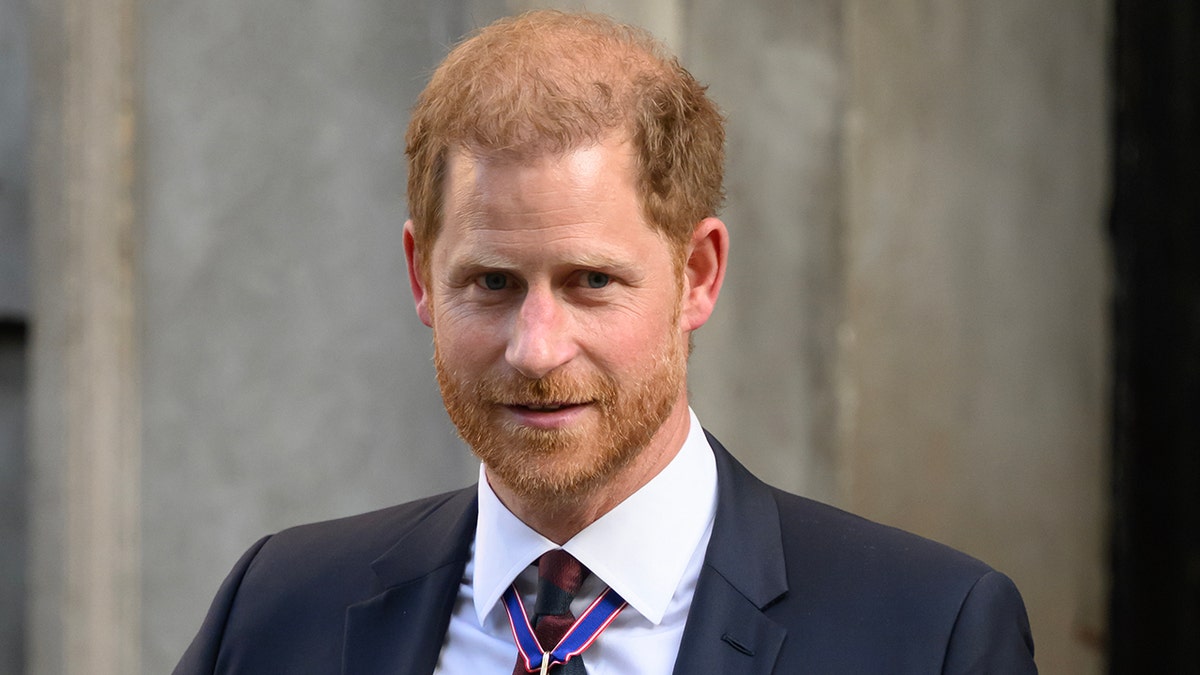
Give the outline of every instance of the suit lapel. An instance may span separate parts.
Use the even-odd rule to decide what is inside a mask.
[[[788,591],[778,511],[769,489],[732,458],[714,437],[707,436],[716,458],[718,478],[718,504],[712,534],[688,618],[674,670],[675,675],[742,673],[771,673],[786,634],[785,628],[763,614],[763,609]]]
[[[384,590],[380,594],[347,608],[345,626],[345,651],[343,657],[343,673],[350,674],[429,675],[435,668],[473,539],[477,513],[476,488],[469,488],[451,494],[446,500],[431,506],[389,551],[371,564]]]

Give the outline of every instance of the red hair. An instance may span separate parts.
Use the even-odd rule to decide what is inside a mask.
[[[687,245],[696,224],[715,213],[723,201],[724,124],[721,115],[702,87],[657,40],[639,28],[620,24],[605,16],[544,10],[498,20],[456,46],[437,68],[414,109],[406,137],[409,208],[417,244],[429,251],[442,226],[446,163],[451,151],[462,150],[479,157],[526,158],[587,147],[618,133],[633,144],[637,157],[637,186],[646,220],[680,251]]]

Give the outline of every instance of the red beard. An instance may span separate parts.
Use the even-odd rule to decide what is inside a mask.
[[[487,467],[489,474],[522,498],[545,503],[566,503],[582,499],[608,483],[646,447],[670,414],[681,395],[686,376],[686,350],[672,340],[662,345],[650,371],[623,385],[607,374],[573,375],[555,371],[535,381],[515,373],[504,376],[487,376],[475,382],[461,377],[443,360],[435,334],[435,364],[444,404],[459,433]],[[506,405],[544,406],[560,404],[587,404],[591,409],[584,421],[561,429],[534,428],[514,421],[508,413]]]

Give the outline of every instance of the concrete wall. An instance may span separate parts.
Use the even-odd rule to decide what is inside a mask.
[[[846,114],[845,265],[839,414],[843,417],[839,464],[844,503],[853,510],[950,543],[988,561],[1013,577],[1025,595],[1044,672],[1085,673],[1101,671],[1105,628],[1108,429],[1109,268],[1105,242],[1108,167],[1106,71],[1108,5],[1097,1],[966,3],[909,0],[848,3],[847,33],[850,92]]]
[[[144,367],[144,663],[146,672],[162,672],[180,656],[232,560],[259,536],[292,524],[361,512],[474,481],[475,464],[457,439],[441,407],[430,361],[430,335],[411,309],[401,239],[405,212],[403,138],[408,111],[445,46],[473,25],[481,8],[455,3],[326,0],[307,3],[229,0],[214,2],[161,1],[144,5],[143,229]]]
[[[28,158],[30,109],[29,98],[29,21],[25,3],[19,0],[0,0],[0,318],[26,317],[30,305],[29,286],[29,183]]]
[[[642,23],[670,41],[730,115],[728,222],[733,236],[732,268],[717,314],[698,336],[691,385],[699,416],[745,461],[772,482],[960,546],[1011,573],[1025,592],[1046,672],[1098,672],[1100,659],[1079,640],[1103,629],[1103,430],[1106,272],[1103,249],[1105,5],[1098,0],[992,5],[909,0],[887,4],[842,0],[725,2],[614,0],[586,6]],[[408,111],[432,67],[457,36],[504,13],[547,3],[489,0],[430,3],[385,1],[169,0],[138,5],[136,308],[139,402],[139,463],[139,630],[129,634],[143,672],[167,672],[195,630],[219,581],[243,549],[262,534],[296,523],[350,514],[473,481],[476,465],[451,430],[432,379],[430,336],[411,310],[399,235],[405,215],[403,141]],[[39,451],[39,561],[51,558],[66,536],[61,511],[62,432],[44,411],[33,416]],[[69,387],[52,358],[71,347],[53,331],[38,338],[42,397]],[[34,629],[43,634],[66,606],[47,582],[35,587]],[[66,292],[49,276],[35,309],[56,317],[55,299]],[[59,268],[54,242],[44,240],[39,276]],[[49,195],[64,179],[46,169],[41,192]],[[62,672],[57,660],[42,658],[34,672]],[[62,47],[43,39],[43,58],[52,60]],[[51,102],[38,119],[51,124],[58,113]]]
[[[29,305],[28,212],[29,67],[28,20],[24,4],[15,0],[0,0],[0,543],[0,652],[0,672],[19,672],[24,662],[27,530],[27,455],[25,437],[27,370],[25,366],[26,326]]]
[[[714,319],[698,333],[691,380],[696,409],[707,426],[756,472],[782,487],[827,501],[835,500],[836,420],[833,391],[834,358],[841,292],[839,236],[841,118],[845,86],[840,1],[741,3],[734,12],[725,1],[707,0],[690,3],[685,24],[687,66],[705,83],[728,115],[727,204],[723,217],[732,232],[730,269]]]

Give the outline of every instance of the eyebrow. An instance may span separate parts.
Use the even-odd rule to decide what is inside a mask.
[[[586,269],[609,270],[620,272],[632,270],[635,265],[634,261],[620,258],[599,252],[589,252],[558,261],[555,265]],[[520,266],[509,257],[501,255],[489,250],[467,253],[450,261],[450,268],[460,270],[467,269],[471,270],[484,269],[511,270]]]

